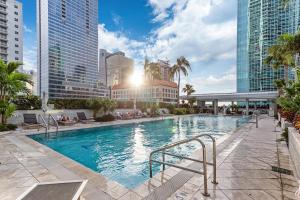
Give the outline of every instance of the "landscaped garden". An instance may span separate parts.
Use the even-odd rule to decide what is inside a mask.
[[[277,87],[280,96],[276,101],[279,107],[279,112],[281,117],[286,119],[289,122],[293,124],[296,129],[300,129],[300,69],[299,65],[300,43],[300,32],[293,35],[289,34],[285,34],[279,37],[277,44],[272,46],[269,50],[269,54],[265,61],[268,65],[269,64],[274,67],[275,70],[280,69],[281,66],[284,66],[284,80],[277,80],[275,83]],[[295,72],[294,73],[294,79],[291,79],[291,71]]]

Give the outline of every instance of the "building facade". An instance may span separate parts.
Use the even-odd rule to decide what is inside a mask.
[[[23,16],[22,5],[20,2],[13,0],[0,0],[0,58],[6,62],[14,61],[23,62]]]
[[[106,78],[106,85],[109,87],[120,84],[124,84],[128,81],[134,70],[134,63],[133,59],[126,57],[125,53],[121,52],[110,53],[103,49],[100,49],[99,54],[99,69],[104,72],[101,76],[100,78],[105,80]]]
[[[30,78],[33,84],[30,84],[26,83],[26,86],[33,95],[37,95],[37,75],[36,71],[32,70],[23,70],[23,74],[24,73],[30,76]]]
[[[103,83],[99,80],[98,53],[98,0],[37,0],[37,19],[38,53],[38,93],[42,98],[59,99],[65,98],[82,99],[97,97],[105,97],[107,92]]]
[[[172,81],[170,76],[171,68],[169,61],[162,60],[158,60],[158,61],[154,63],[158,65],[161,77],[161,80],[170,81]],[[145,70],[145,79],[148,80],[153,80],[153,78],[151,74],[148,74]]]
[[[170,74],[171,68],[169,61],[159,60],[158,61],[158,62],[160,69],[161,76],[162,80],[168,81],[172,81],[171,80]]]
[[[149,80],[144,83],[141,87],[137,88],[134,87],[129,84],[124,84],[114,85],[112,88],[112,99],[119,101],[131,101],[135,99],[135,97],[138,102],[147,102],[160,103],[162,102],[167,103],[171,103],[175,104],[177,102],[177,98],[178,94],[177,84],[173,82],[161,80]]]
[[[258,0],[238,0],[238,16],[237,39],[237,92],[247,92],[270,91],[276,90],[274,83],[275,80],[280,79],[284,79],[284,69],[275,70],[270,66],[265,64],[264,61],[268,53],[268,48],[276,43],[279,36],[285,33],[294,33],[299,27],[299,0],[292,0],[290,4],[287,8],[284,8],[281,0],[272,0],[268,1]],[[294,75],[290,71],[290,78]]]

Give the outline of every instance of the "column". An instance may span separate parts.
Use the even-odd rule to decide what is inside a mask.
[[[197,102],[197,106],[201,108],[205,108],[205,103],[207,102],[198,100]]]
[[[271,103],[270,101],[269,115],[270,116],[272,117],[276,115],[277,113],[277,104],[276,103],[272,101]]]
[[[218,115],[218,100],[214,100],[213,103],[214,114],[217,115]]]
[[[246,115],[249,115],[249,99],[246,99]]]

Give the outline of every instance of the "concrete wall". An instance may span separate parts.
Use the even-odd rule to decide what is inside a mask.
[[[55,118],[56,118],[60,115],[64,114],[70,117],[71,118],[77,117],[77,112],[85,112],[85,113],[87,117],[88,118],[93,116],[93,112],[91,110],[83,109],[80,109],[76,110],[51,110],[47,112],[45,119],[47,119],[49,113]],[[15,112],[13,117],[11,117],[8,121],[8,123],[15,124],[19,125],[23,123],[24,120],[23,115],[24,114],[30,113],[35,114],[43,114],[42,110],[19,110]]]
[[[300,178],[300,136],[299,131],[292,127],[290,127],[289,130],[289,149],[290,155],[294,163],[295,169],[294,175]]]
[[[281,128],[283,129],[291,127],[293,127],[293,124],[287,121],[286,120],[286,119],[281,117],[280,119],[281,123]]]
[[[57,117],[62,115],[63,114],[70,117],[71,119],[77,117],[77,112],[85,112],[87,118],[88,118],[93,116],[93,112],[92,110],[84,109],[75,109],[73,110],[49,110],[44,118],[47,120],[48,118],[48,114],[50,114],[55,118],[57,119]],[[24,121],[23,114],[25,114],[29,113],[38,115],[39,114],[43,115],[43,114],[42,110],[19,110],[14,113],[14,115],[8,121],[8,123],[12,124],[21,125],[23,122]],[[134,110],[132,109],[118,109],[114,111],[114,113],[118,112],[123,113],[131,112]],[[104,113],[99,113],[98,116],[102,116],[103,114]]]

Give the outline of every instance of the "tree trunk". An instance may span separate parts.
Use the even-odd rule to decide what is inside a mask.
[[[177,102],[177,106],[179,109],[180,101],[180,72],[179,70],[178,77],[178,91]]]
[[[288,65],[285,65],[284,68],[284,79],[286,84],[288,84],[289,79],[288,75],[289,75],[288,71],[289,73],[289,69]]]

